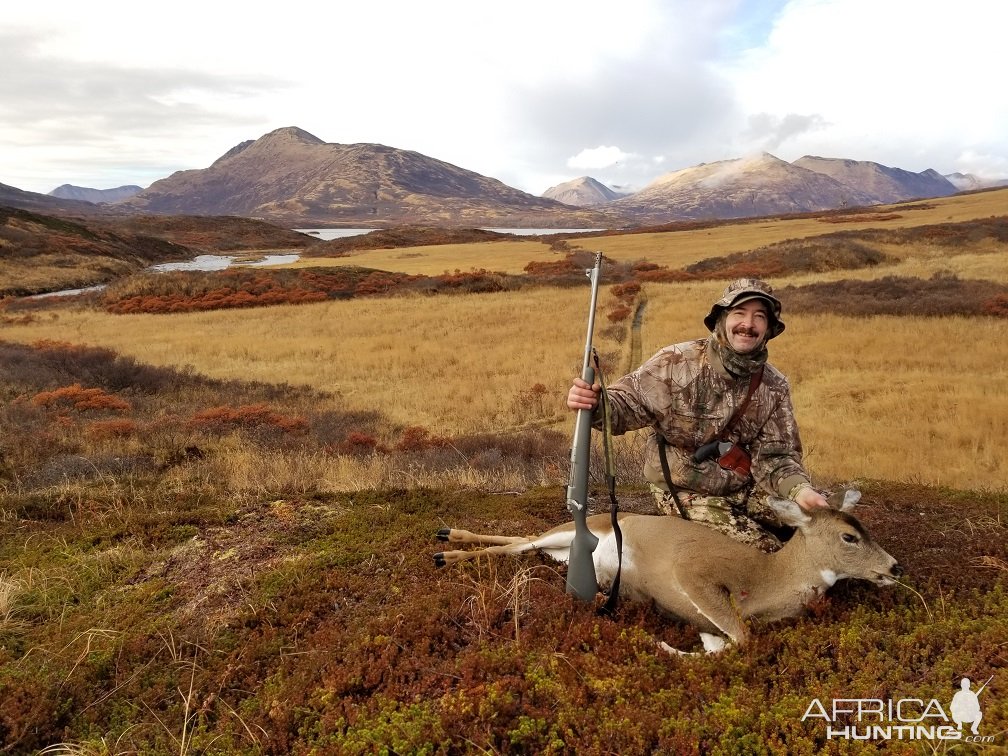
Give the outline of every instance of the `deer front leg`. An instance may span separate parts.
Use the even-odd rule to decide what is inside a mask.
[[[742,646],[747,642],[748,630],[729,592],[724,586],[701,579],[687,580],[680,582],[686,598],[700,616],[712,625],[737,646]],[[705,647],[710,651],[708,641],[703,638]]]

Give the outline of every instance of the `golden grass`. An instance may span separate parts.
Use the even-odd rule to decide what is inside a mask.
[[[154,365],[185,366],[211,377],[306,385],[335,394],[334,403],[349,410],[376,410],[399,426],[421,426],[443,437],[476,432],[519,432],[534,425],[566,430],[573,422],[562,401],[571,378],[580,372],[588,291],[585,287],[434,297],[413,296],[182,314],[116,316],[84,309],[59,309],[5,323],[4,338],[28,342],[46,339],[105,346]],[[788,332],[772,344],[771,360],[791,378],[810,470],[829,481],[865,477],[940,483],[967,488],[1002,488],[1008,485],[1008,468],[997,442],[1008,437],[1008,352],[1002,319],[795,316],[785,310]],[[834,224],[813,219],[771,220],[692,231],[604,237],[577,242],[620,259],[646,259],[676,268],[698,259],[805,235],[859,227],[935,223],[1002,214],[1008,190],[927,201],[931,209],[896,208],[901,219]],[[337,460],[286,452],[268,460],[235,447],[194,467],[184,474],[231,481],[234,490],[255,494],[279,487],[296,491],[298,479],[333,490],[413,479],[419,484],[431,483],[422,471],[394,469],[390,460]],[[557,255],[538,241],[518,241],[371,251],[341,259],[344,263],[430,274],[484,267],[518,273],[527,261]],[[1003,249],[986,242],[954,250],[925,245],[886,248],[897,262],[876,268],[773,280],[774,286],[890,275],[929,277],[938,271],[1008,283]],[[645,358],[667,343],[706,335],[700,321],[723,287],[721,281],[645,287],[648,302],[641,339]],[[629,368],[629,344],[603,338],[608,287],[602,286],[596,343],[614,376]],[[503,469],[496,484],[512,488],[513,478]],[[302,264],[333,264],[331,259],[311,259]],[[540,383],[546,393],[529,392]]]
[[[343,407],[378,410],[400,425],[420,425],[439,435],[519,429],[534,424],[565,430],[573,420],[562,404],[570,379],[580,371],[588,293],[586,288],[427,298],[418,296],[186,314],[113,316],[91,311],[61,311],[57,318],[5,327],[5,338],[24,341],[48,338],[108,346],[149,363],[190,366],[213,377],[305,384],[338,394]],[[810,468],[823,479],[879,478],[939,483],[968,488],[1001,488],[1008,485],[1008,468],[999,445],[1008,435],[1008,343],[1003,339],[1004,321],[991,318],[859,318],[786,315],[787,333],[772,343],[771,361],[790,377]],[[720,282],[650,286],[642,336],[645,357],[669,342],[705,335],[700,319],[723,288]],[[285,456],[272,463],[242,458],[237,452],[228,456],[234,469],[206,471],[265,491],[280,480],[331,478],[333,489],[346,485],[348,471],[327,469],[322,460]],[[384,469],[388,462],[372,461],[373,470],[356,469],[357,480],[396,480],[416,472]],[[598,347],[621,369],[628,347],[598,339]],[[547,387],[547,395],[536,398],[528,392],[537,383]]]
[[[551,251],[548,243],[532,240],[516,240],[465,244],[435,245],[390,249],[366,250],[352,253],[347,257],[305,257],[284,267],[306,267],[359,266],[384,270],[432,276],[453,272],[457,269],[464,271],[483,268],[491,271],[518,274],[523,273],[525,265],[531,260],[546,260],[563,255]]]
[[[866,229],[894,229],[1004,215],[1008,207],[1008,189],[878,207],[878,212],[858,214],[856,221],[835,223],[813,218],[772,219],[721,225],[710,228],[658,233],[640,233],[612,236],[588,236],[573,240],[571,244],[593,251],[602,251],[613,260],[629,262],[645,259],[659,265],[677,268],[708,258],[749,250],[781,241],[842,231]],[[529,261],[548,261],[558,256],[545,243],[530,241],[462,244],[357,252],[346,258],[313,257],[297,262],[294,266],[356,265],[413,274],[435,275],[460,269],[485,268],[501,272],[520,273]],[[901,257],[907,253],[895,248],[885,250]],[[1002,264],[1001,275],[1006,275]]]
[[[753,249],[789,239],[802,238],[841,231],[868,229],[894,229],[949,222],[963,221],[1004,214],[1008,208],[1008,190],[936,199],[877,208],[879,212],[860,214],[855,222],[832,223],[816,218],[771,219],[712,227],[714,228],[661,233],[647,233],[605,237],[590,237],[577,242],[583,247],[604,252],[607,256],[620,261],[647,260],[656,264],[679,268],[699,260]],[[886,218],[894,213],[899,217]],[[926,208],[913,205],[934,206]]]
[[[894,263],[866,268],[795,275],[780,279],[781,283],[803,285],[814,282],[827,282],[847,279],[872,280],[892,276],[928,279],[937,274],[952,274],[962,279],[987,280],[1008,285],[1008,266],[1004,258],[1004,251],[992,243],[974,244],[967,248],[952,251],[933,246],[906,247],[895,245],[877,245],[881,250],[895,258]]]
[[[0,257],[0,290],[12,287],[32,291],[47,291],[65,288],[78,288],[105,282],[113,275],[127,275],[133,270],[127,263],[110,257],[92,257],[74,256],[71,262],[66,254],[43,254],[30,258],[30,264],[25,264],[24,259]]]
[[[475,489],[499,491],[522,490],[530,484],[527,471],[502,467],[492,471],[478,470],[463,466],[446,471],[408,465],[401,456],[375,455],[360,457],[301,451],[281,451],[265,452],[240,445],[231,445],[204,460],[167,472],[165,484],[187,489],[212,483],[229,491],[233,501],[245,504],[253,503],[278,491],[307,495],[322,492],[339,492],[410,487]],[[545,462],[538,485],[555,484],[555,475],[547,472]]]
[[[13,622],[17,609],[17,603],[19,596],[23,590],[23,582],[19,579],[10,576],[5,572],[0,572],[0,630]]]
[[[87,310],[63,311],[50,320],[5,327],[5,338],[24,341],[51,339],[106,346],[154,365],[191,365],[199,372],[213,377],[308,385],[336,394],[353,409],[378,409],[402,425],[422,425],[439,434],[514,427],[516,419],[535,420],[522,397],[537,382],[558,390],[580,366],[588,291],[545,290],[432,298],[420,297],[339,301],[308,305],[161,315],[114,316]],[[542,412],[558,419],[561,411],[559,398],[555,407]]]

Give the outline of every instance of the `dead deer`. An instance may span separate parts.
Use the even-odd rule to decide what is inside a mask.
[[[719,652],[730,642],[740,646],[746,643],[748,633],[744,620],[751,617],[769,621],[797,616],[809,602],[843,578],[864,579],[881,586],[893,584],[903,571],[897,560],[876,544],[861,523],[850,513],[862,495],[858,491],[848,490],[839,505],[831,498],[831,507],[805,512],[796,503],[779,499],[769,502],[783,523],[797,530],[778,552],[766,553],[735,540],[705,525],[673,517],[620,513],[619,521],[623,539],[623,556],[620,596],[633,601],[653,601],[661,613],[697,627],[707,652]],[[454,550],[434,554],[438,567],[487,555],[517,554],[534,549],[566,564],[575,530],[571,521],[536,537],[513,537],[475,534],[464,530],[444,528],[437,537],[447,543],[487,546],[478,550]],[[609,513],[590,516],[587,524],[600,541],[592,556],[598,581],[603,589],[610,585],[618,568],[615,541]],[[663,650],[675,652],[669,645],[661,643]]]

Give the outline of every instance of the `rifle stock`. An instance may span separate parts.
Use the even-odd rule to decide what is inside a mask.
[[[592,411],[582,409],[577,412],[571,452],[571,462],[569,483],[567,491],[567,505],[575,523],[575,535],[570,547],[567,580],[567,592],[586,602],[594,601],[598,588],[592,555],[599,541],[586,524],[587,513]],[[602,256],[600,252],[595,257],[594,267],[586,272],[592,284],[587,334],[581,378],[591,385],[594,381],[595,374],[590,362],[594,323]]]

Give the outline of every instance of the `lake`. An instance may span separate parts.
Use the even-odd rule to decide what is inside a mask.
[[[562,233],[578,233],[597,232],[607,230],[602,228],[506,228],[484,227],[480,230],[524,236],[529,235],[540,235]],[[317,228],[315,229],[294,229],[294,230],[326,241],[339,238],[344,238],[363,234],[382,229],[366,228]]]
[[[253,260],[247,261],[239,257],[227,255],[199,255],[191,260],[158,264],[148,267],[147,271],[160,272],[183,271],[221,271],[233,266],[248,267],[265,267],[293,263],[299,259],[300,254],[267,254]],[[30,299],[39,299],[53,297],[65,297],[105,290],[106,285],[97,285],[83,288],[62,290],[29,296]]]
[[[235,256],[225,255],[201,255],[189,261],[164,263],[152,266],[147,270],[159,272],[182,271],[221,271],[233,266],[252,267],[262,267],[292,263],[299,259],[300,254],[267,254],[253,261],[246,262]],[[334,239],[361,235],[380,229],[366,228],[321,228],[317,229],[293,229],[326,241]],[[563,233],[580,233],[604,231],[600,228],[562,229],[529,228],[482,228],[484,230],[521,236]],[[29,298],[40,298],[70,296],[103,290],[105,286],[100,285],[79,289],[70,289],[35,295]]]
[[[253,267],[260,267],[292,263],[298,260],[301,255],[294,253],[289,254],[267,254],[258,259],[249,262],[237,261],[235,256],[221,255],[200,255],[190,261],[164,263],[151,266],[148,270],[159,272],[182,271],[215,271],[224,270],[232,266]]]

